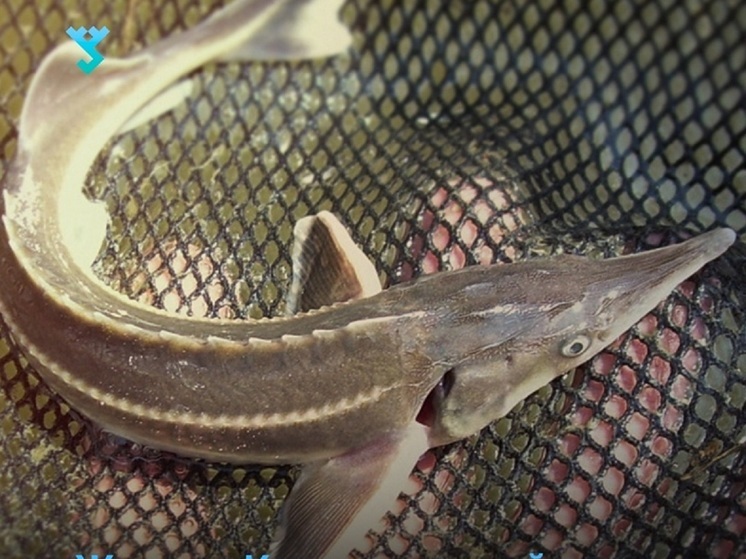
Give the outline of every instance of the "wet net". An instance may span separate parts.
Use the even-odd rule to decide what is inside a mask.
[[[746,558],[746,184],[746,4],[735,0],[578,2],[572,0],[504,1],[349,1],[341,13],[356,38],[350,53],[325,61],[210,65],[193,74],[194,96],[175,110],[116,139],[101,155],[88,177],[88,194],[107,203],[113,222],[95,269],[110,285],[136,299],[179,313],[244,319],[281,314],[290,279],[292,228],[297,218],[326,208],[339,216],[389,285],[440,270],[570,252],[602,257],[673,242],[720,224],[735,229],[741,240],[725,256],[685,283],[658,308],[591,363],[540,390],[476,437],[429,453],[418,463],[406,492],[355,557],[545,557]],[[297,475],[297,467],[229,466],[192,461],[125,442],[92,426],[45,387],[0,324],[0,558],[73,557],[77,553],[151,558],[238,557],[267,553],[280,508]],[[184,0],[99,2],[0,0],[0,168],[4,172],[16,148],[16,128],[27,85],[44,54],[66,38],[67,26],[107,26],[112,32],[99,46],[106,56],[122,55],[203,19],[218,3]]]

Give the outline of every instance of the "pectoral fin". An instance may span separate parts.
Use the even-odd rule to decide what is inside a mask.
[[[324,211],[316,215],[302,218],[297,222],[294,232],[295,237],[293,252],[293,278],[286,305],[286,313],[291,314],[307,311],[340,302],[371,296],[381,291],[381,285],[375,268],[371,262],[354,242],[345,228],[332,213]]]
[[[306,559],[345,559],[350,551],[364,544],[366,532],[374,526],[394,504],[419,457],[427,451],[427,428],[415,422],[405,431],[390,435],[358,450],[319,464],[309,465],[302,473],[285,505],[279,541],[271,555],[273,559],[301,558]]]

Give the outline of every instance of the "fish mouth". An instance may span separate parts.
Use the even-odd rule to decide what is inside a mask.
[[[417,422],[426,427],[433,429],[441,415],[442,407],[445,400],[448,396],[456,380],[454,369],[449,369],[441,378],[439,381],[427,395],[416,417]]]

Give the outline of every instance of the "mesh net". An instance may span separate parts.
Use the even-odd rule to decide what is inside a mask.
[[[175,110],[118,138],[100,156],[88,179],[88,194],[107,203],[113,222],[95,269],[115,289],[175,313],[241,318],[280,315],[289,282],[292,227],[297,218],[326,208],[340,216],[389,285],[437,270],[567,252],[607,256],[669,243],[720,223],[746,236],[746,4],[735,1],[630,0],[612,3],[540,0],[527,4],[495,0],[407,2],[350,0],[341,13],[356,38],[350,54],[315,62],[210,65],[193,74],[194,96]],[[417,465],[408,490],[355,557],[525,557],[531,551],[559,557],[746,557],[746,319],[746,257],[742,243],[683,285],[666,302],[591,363],[534,394],[503,419],[468,440],[429,452]],[[296,476],[297,468],[235,467],[190,461],[119,440],[87,423],[43,385],[0,324],[0,557],[7,558],[112,554],[122,557],[240,557],[267,553],[279,509]],[[67,26],[106,25],[112,32],[99,47],[106,56],[119,56],[200,21],[220,3],[187,0],[99,2],[0,0],[0,166],[4,170],[15,151],[17,122],[28,83],[44,54],[64,40]]]

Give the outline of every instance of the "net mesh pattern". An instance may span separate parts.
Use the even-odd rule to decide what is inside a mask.
[[[746,5],[735,0],[582,2],[568,0],[440,2],[350,0],[341,13],[356,38],[350,53],[324,61],[209,65],[190,76],[195,91],[186,104],[119,137],[101,153],[90,174],[86,192],[106,203],[113,220],[95,270],[108,284],[134,298],[182,314],[243,318],[281,315],[291,273],[292,226],[298,218],[327,208],[339,216],[389,285],[440,270],[568,252],[604,257],[670,243],[717,225],[734,228],[742,240],[720,260],[686,282],[659,307],[592,362],[544,388],[474,438],[429,452],[419,463],[404,494],[356,557],[525,557],[531,552],[563,557],[746,558],[746,250]],[[44,386],[0,322],[0,557],[69,557],[77,553],[156,558],[237,557],[266,553],[298,467],[227,466],[187,460],[123,441],[92,426]],[[0,163],[3,173],[16,150],[16,126],[29,81],[45,53],[65,39],[67,26],[105,25],[112,31],[99,47],[106,56],[122,55],[200,21],[220,4],[188,0],[99,2],[0,0]]]

